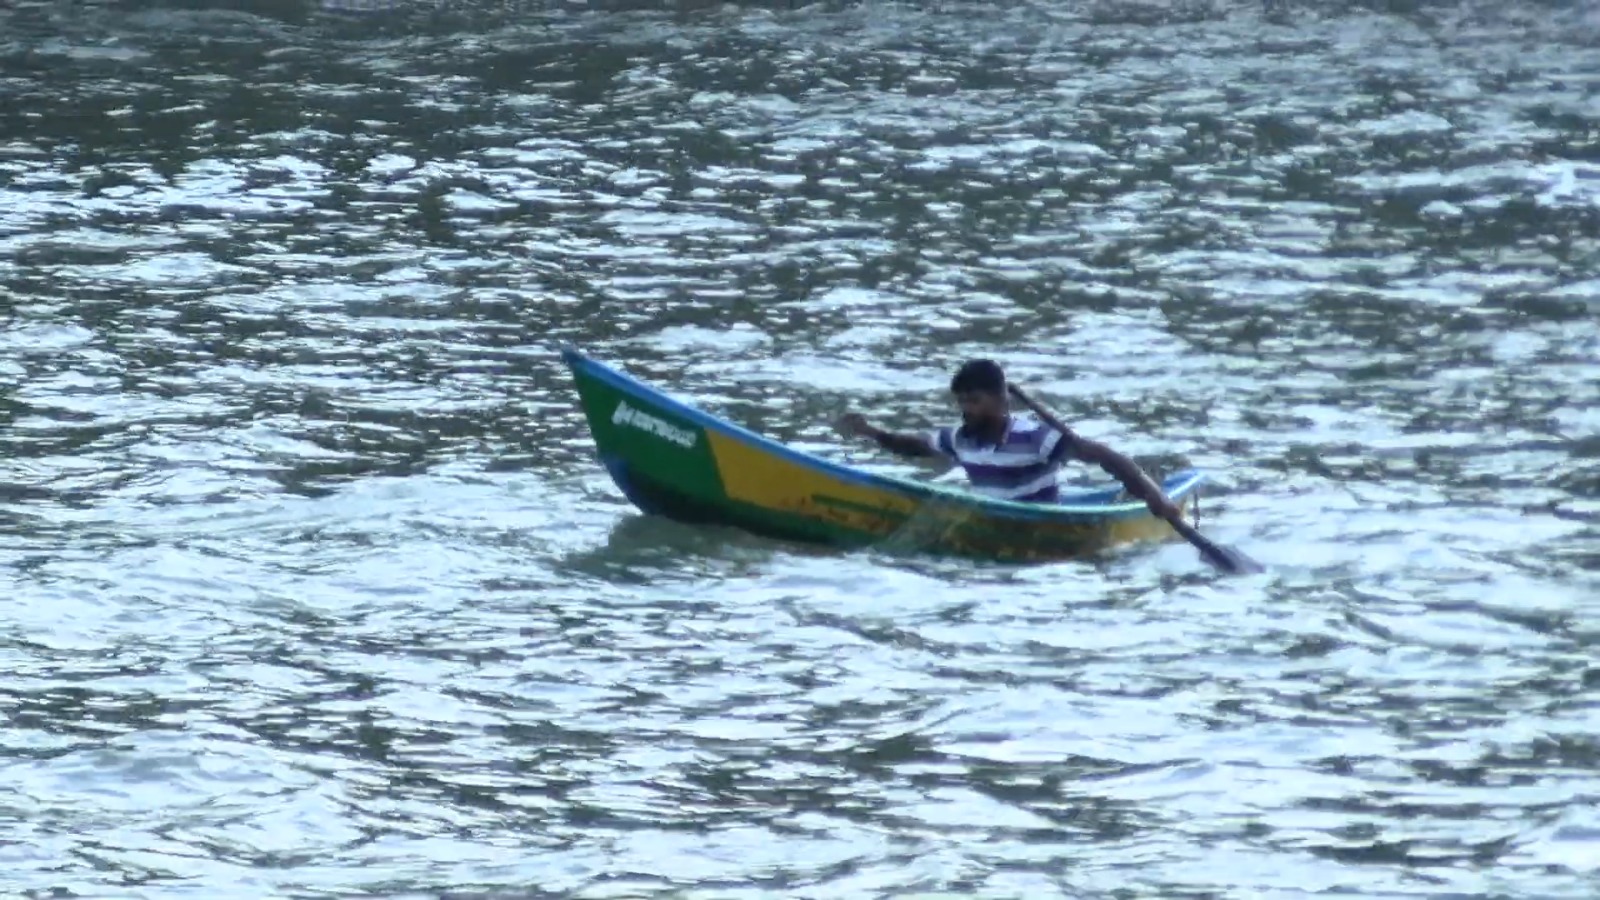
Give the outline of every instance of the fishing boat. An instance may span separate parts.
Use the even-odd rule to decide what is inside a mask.
[[[1123,493],[1119,485],[1064,491],[1059,503],[1029,503],[1000,500],[957,487],[844,466],[785,445],[680,400],[568,346],[561,348],[602,464],[625,497],[641,511],[686,523],[731,526],[765,537],[850,548],[872,547],[1009,562],[1037,562],[1081,557],[1124,545],[1169,540],[1177,535],[1172,526]],[[1190,516],[1204,473],[1186,469],[1160,479],[1167,496]]]

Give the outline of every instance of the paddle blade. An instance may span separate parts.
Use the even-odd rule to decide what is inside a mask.
[[[1201,554],[1215,567],[1230,574],[1257,574],[1266,570],[1263,565],[1234,548],[1210,544]]]

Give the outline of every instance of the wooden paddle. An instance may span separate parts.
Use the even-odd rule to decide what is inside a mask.
[[[1123,484],[1128,491],[1148,504],[1153,497],[1164,497],[1160,487],[1130,459],[1097,442],[1087,440],[1077,435],[1018,386],[1009,383],[1009,391],[1046,424],[1062,433],[1063,439],[1072,441],[1085,451],[1082,458],[1096,463]],[[1207,539],[1183,518],[1181,512],[1168,501],[1164,512],[1158,512],[1176,531],[1201,551],[1202,557],[1216,567],[1231,574],[1257,573],[1265,570],[1263,566],[1235,549],[1222,547]]]

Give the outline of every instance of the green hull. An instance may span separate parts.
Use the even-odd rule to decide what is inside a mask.
[[[991,499],[964,490],[848,468],[788,447],[670,397],[569,347],[562,350],[601,460],[619,489],[643,512],[689,523],[725,525],[776,538],[845,547],[871,547],[1014,562],[1069,559],[1132,543],[1173,539],[1175,532],[1140,502],[1123,499],[1118,485],[1070,493],[1056,504],[1020,503]],[[1162,484],[1169,497],[1187,511],[1205,475],[1191,469],[1167,477]]]

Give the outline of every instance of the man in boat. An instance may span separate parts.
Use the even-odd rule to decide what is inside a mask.
[[[1131,460],[1104,445],[1034,419],[1012,414],[1004,370],[992,360],[980,359],[965,362],[953,376],[950,387],[961,412],[961,425],[942,427],[927,433],[895,433],[872,426],[860,413],[849,413],[840,418],[837,427],[846,437],[865,436],[893,453],[914,458],[943,458],[962,466],[975,493],[1015,501],[1050,503],[1059,501],[1058,472],[1068,458],[1097,465],[1122,482],[1131,494],[1144,501],[1154,514],[1169,521],[1180,512],[1159,486]],[[1028,402],[1020,388],[1009,385],[1009,392]]]

